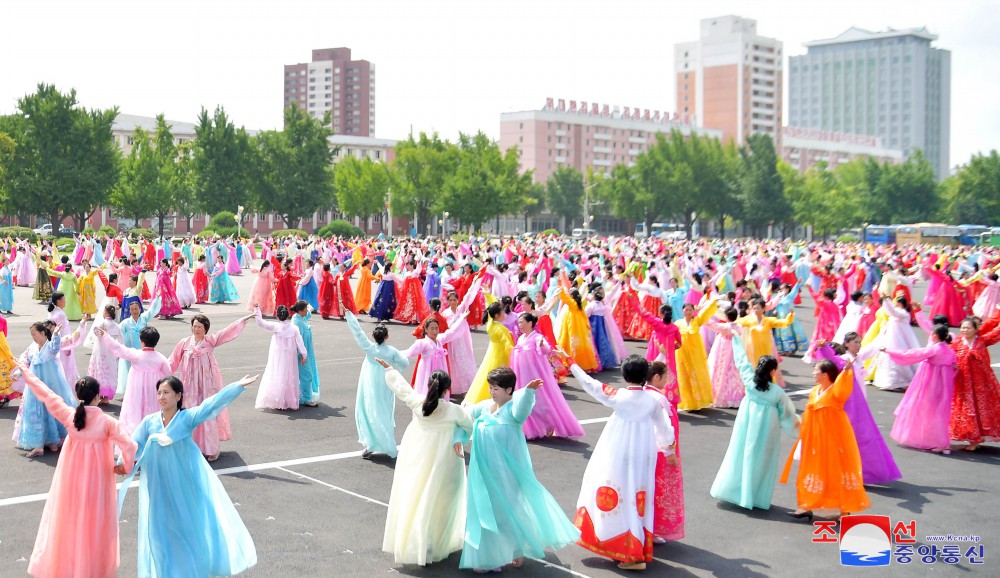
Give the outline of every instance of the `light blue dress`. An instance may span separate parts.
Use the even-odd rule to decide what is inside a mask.
[[[365,358],[359,378],[355,410],[356,425],[359,437],[359,443],[373,453],[383,454],[392,457],[397,457],[397,446],[394,431],[395,424],[394,419],[395,396],[386,383],[386,370],[375,362],[376,358],[382,359],[401,372],[407,368],[409,362],[407,358],[395,348],[385,343],[377,344],[365,334],[354,314],[347,310],[346,317],[351,333],[359,347],[365,352]]]
[[[492,413],[493,399],[484,400],[469,409],[474,420],[468,480],[466,532],[460,567],[484,570],[499,568],[521,557],[544,558],[546,548],[558,549],[577,540],[580,534],[556,501],[535,476],[522,427],[535,404],[535,390],[526,388],[515,391],[512,400]],[[460,439],[465,432],[456,429],[456,437]]]
[[[229,576],[241,573],[256,564],[257,558],[253,540],[220,481],[191,437],[192,431],[199,425],[216,417],[246,389],[238,384],[231,384],[196,407],[180,410],[164,430],[161,412],[148,415],[132,436],[140,448],[135,467],[119,490],[119,513],[133,476],[141,468],[138,513],[138,577],[143,578],[206,578],[210,576]]]
[[[733,336],[734,357],[746,390],[746,395],[741,402],[733,427],[728,449],[710,491],[712,497],[750,509],[756,508],[770,509],[780,457],[780,439],[779,426],[792,436],[797,422],[794,406],[783,390],[772,382],[767,391],[757,391],[753,380],[754,370],[751,366],[740,338]]]
[[[308,322],[312,314],[308,313],[304,316],[294,313],[291,321],[299,329],[307,354],[307,360],[305,364],[298,363],[298,368],[300,392],[300,404],[315,403],[319,401],[320,395],[319,391],[320,385],[320,380],[313,342],[312,329]]]
[[[42,401],[37,398],[31,388],[25,387],[21,403],[19,428],[16,440],[18,447],[28,450],[61,443],[67,434],[66,428],[50,414]],[[30,355],[29,364],[31,371],[54,392],[60,396],[69,406],[76,406],[77,401],[65,379],[63,371],[57,359],[61,343],[61,336],[57,334],[37,351]]]
[[[139,337],[140,331],[147,326],[148,322],[159,313],[162,299],[158,296],[151,303],[149,309],[139,315],[138,321],[129,316],[118,324],[123,337],[123,343],[132,349],[141,350],[142,346]],[[124,395],[131,363],[122,357],[119,362],[117,395]]]
[[[3,281],[0,285],[0,311],[12,311],[14,298],[13,287],[12,273],[9,267],[5,265],[0,270],[0,277]]]
[[[213,269],[210,281],[210,294],[209,303],[215,303],[233,302],[239,300],[239,294],[223,264],[216,263]]]
[[[778,351],[785,352],[805,352],[808,348],[808,337],[797,317],[788,328],[774,328],[774,337]],[[774,310],[775,316],[782,319],[788,316],[794,309],[794,301],[799,292],[801,285],[796,284],[789,293],[779,300]]]

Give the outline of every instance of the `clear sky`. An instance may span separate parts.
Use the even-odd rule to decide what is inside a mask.
[[[1000,148],[1000,0],[728,1],[673,1],[439,0],[215,1],[1,0],[0,13],[0,115],[15,111],[17,100],[45,81],[65,90],[76,87],[81,104],[88,107],[118,106],[122,112],[147,116],[163,113],[171,120],[194,122],[201,107],[223,105],[236,123],[254,129],[274,129],[282,124],[282,64],[310,61],[312,48],[350,46],[355,57],[376,64],[376,137],[403,138],[411,131],[436,131],[448,139],[479,130],[498,138],[500,112],[541,108],[547,97],[671,111],[675,110],[673,45],[698,38],[699,19],[730,14],[756,19],[758,33],[784,41],[785,57],[804,53],[803,41],[834,37],[852,26],[875,30],[926,26],[939,37],[934,46],[952,51],[951,164],[964,163],[974,153]]]

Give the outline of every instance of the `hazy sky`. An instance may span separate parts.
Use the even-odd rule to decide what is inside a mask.
[[[88,107],[119,106],[121,112],[193,122],[200,109],[223,105],[237,124],[256,129],[276,128],[282,123],[282,64],[310,61],[312,48],[350,46],[356,59],[371,60],[377,68],[376,137],[403,138],[411,131],[437,131],[448,139],[479,130],[498,138],[500,112],[541,108],[547,97],[674,111],[673,45],[698,38],[699,19],[730,14],[756,19],[758,33],[784,41],[785,57],[805,53],[802,42],[836,36],[852,25],[872,30],[926,26],[940,38],[934,45],[952,51],[951,165],[966,162],[973,153],[1000,147],[1000,34],[1000,0],[813,1],[702,1],[694,2],[621,0],[600,2],[591,0],[421,1],[190,1],[0,0],[0,115],[15,111],[17,100],[45,81],[65,90],[76,87],[81,104]]]

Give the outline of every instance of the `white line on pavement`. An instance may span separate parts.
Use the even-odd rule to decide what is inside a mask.
[[[388,507],[388,504],[351,491],[322,481],[300,473],[289,470],[283,467],[277,467],[276,469],[296,476],[324,486],[334,490],[336,490],[368,502],[380,505],[384,507]]]

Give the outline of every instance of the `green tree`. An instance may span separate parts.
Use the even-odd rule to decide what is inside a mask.
[[[113,138],[112,128],[118,109],[88,110],[78,106],[75,89],[63,94],[52,85],[39,84],[36,92],[19,100],[17,105],[19,113],[0,119],[0,131],[7,132],[17,145],[7,164],[5,187],[10,208],[19,212],[47,215],[56,229],[65,217],[73,215],[79,228],[95,208],[105,203],[117,179],[119,154]]]
[[[526,192],[526,198],[522,209],[524,217],[524,232],[530,232],[530,219],[539,215],[544,211],[546,206],[545,201],[546,192],[545,185],[540,183],[532,182]]]
[[[880,175],[874,190],[875,196],[883,200],[889,212],[886,224],[895,223],[912,223],[928,221],[936,215],[941,206],[941,199],[933,168],[920,150],[913,152],[904,163],[897,165],[886,165]]]
[[[382,163],[368,158],[361,160],[349,155],[337,165],[334,172],[334,180],[339,209],[344,213],[366,219],[371,216],[383,212],[391,181],[387,167]]]
[[[757,236],[771,224],[778,224],[788,221],[792,216],[792,209],[784,193],[783,183],[777,167],[777,157],[772,139],[767,134],[754,134],[747,139],[747,144],[741,151],[742,164],[739,179],[739,187],[743,210],[742,216],[744,223],[750,227],[753,235]]]
[[[184,185],[183,178],[178,167],[178,150],[170,126],[166,121],[164,115],[160,114],[156,118],[156,130],[153,136],[154,154],[159,171],[159,175],[154,188],[145,192],[151,197],[150,202],[153,216],[158,219],[158,236],[163,236],[165,219],[174,213],[181,201],[180,189]]]
[[[196,135],[192,163],[194,183],[201,209],[211,215],[224,210],[235,211],[239,205],[249,205],[260,185],[257,154],[244,127],[236,128],[222,107],[217,107],[211,117],[206,109],[201,110],[195,131]]]
[[[332,205],[334,198],[332,159],[334,154],[329,145],[328,139],[332,132],[327,126],[330,122],[329,113],[321,119],[312,117],[309,113],[293,104],[284,111],[284,127],[282,131],[270,131],[260,134],[256,139],[259,146],[259,157],[263,179],[257,206],[264,211],[280,214],[287,228],[294,228],[299,220],[310,216],[320,209]]]
[[[945,180],[942,186],[946,206],[944,212],[949,221],[955,223],[981,223],[994,224],[1000,222],[1000,156],[995,148],[987,155],[978,154],[973,156],[968,164],[961,167],[956,175]]]
[[[189,141],[180,144],[177,148],[177,158],[172,175],[174,186],[173,192],[177,217],[185,220],[188,232],[191,230],[193,217],[203,211],[197,194],[193,161],[193,143]]]
[[[458,164],[458,149],[454,144],[442,139],[435,133],[429,136],[425,133],[421,133],[416,141],[412,136],[398,143],[395,149],[395,158],[391,165],[393,181],[391,199],[392,214],[416,214],[417,218],[414,228],[418,231],[425,228],[431,221],[431,215],[442,210],[442,196],[446,183],[454,172]]]
[[[560,166],[550,176],[545,185],[545,202],[551,213],[565,219],[565,227],[572,228],[574,220],[580,217],[583,210],[584,184],[583,175],[573,167],[565,166]],[[588,227],[590,223],[583,223],[583,227]]]
[[[519,173],[519,161],[516,149],[512,148],[501,154],[498,144],[480,131],[475,135],[460,134],[458,145],[458,162],[453,176],[445,181],[445,197],[443,206],[461,223],[479,229],[488,220],[517,212],[528,197],[531,187],[531,175]]]
[[[152,140],[146,131],[140,127],[136,127],[132,136],[133,143],[129,155],[123,159],[119,178],[109,200],[119,214],[134,219],[137,225],[140,219],[151,217],[155,211],[153,191],[158,188],[161,175],[158,155],[152,146]]]

